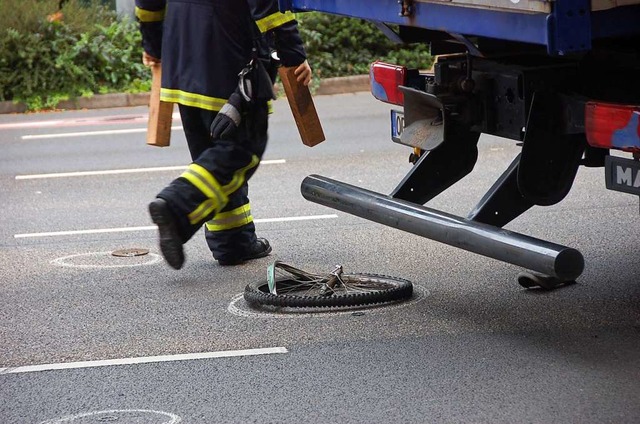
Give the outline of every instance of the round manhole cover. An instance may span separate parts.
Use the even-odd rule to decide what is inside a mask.
[[[174,414],[161,411],[138,409],[130,410],[110,410],[87,412],[49,420],[43,422],[40,424],[61,424],[65,423],[82,424],[119,423],[128,424],[176,424],[182,421],[180,417]]]
[[[343,315],[347,314],[358,317],[376,313],[383,313],[390,310],[406,307],[425,300],[430,294],[428,290],[422,286],[414,283],[412,296],[408,299],[367,305],[344,307],[304,308],[296,308],[265,306],[256,307],[248,304],[245,300],[243,294],[239,294],[233,297],[227,309],[228,312],[234,315],[249,318],[291,318],[314,317],[321,317],[331,315]]]
[[[119,268],[145,266],[153,265],[162,262],[162,258],[159,254],[152,253],[147,249],[124,249],[121,251],[113,251],[85,253],[66,256],[50,261],[53,265],[76,268]]]
[[[143,256],[148,254],[149,250],[148,249],[140,248],[130,248],[126,249],[122,249],[116,250],[112,252],[112,255],[118,257],[130,257]]]

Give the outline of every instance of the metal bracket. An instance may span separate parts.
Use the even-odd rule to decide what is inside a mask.
[[[537,205],[548,206],[560,202],[568,193],[572,186],[582,159],[587,144],[584,134],[564,134],[565,127],[561,97],[558,93],[547,91],[539,91],[534,94],[531,105],[523,145],[522,154],[518,168],[518,188],[525,198]]]
[[[547,18],[548,46],[548,53],[551,55],[564,55],[570,53],[574,53],[587,51],[591,49],[592,38],[591,27],[591,4],[590,0],[563,0],[553,2],[553,12]]]
[[[399,14],[399,16],[405,17],[409,17],[413,16],[414,12],[413,0],[398,0],[398,3],[401,7]]]
[[[518,168],[520,161],[520,153],[483,197],[469,215],[468,219],[498,227],[502,227],[531,208],[535,204],[523,196],[519,190],[517,182]]]
[[[384,22],[376,21],[371,21],[388,39],[397,44],[404,44],[405,42],[399,34],[392,28]]]
[[[409,146],[416,147],[428,151],[433,150],[445,141],[445,135],[446,127],[444,106],[441,100],[435,96],[426,92],[407,87],[401,87],[404,97],[405,121],[405,128],[401,137],[401,143]]]
[[[483,53],[479,50],[477,46],[467,37],[461,34],[453,33],[449,33],[453,38],[465,46],[468,52],[473,56],[480,57],[484,57]]]

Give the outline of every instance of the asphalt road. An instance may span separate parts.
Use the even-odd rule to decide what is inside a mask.
[[[342,213],[304,200],[299,187],[305,175],[318,174],[384,193],[390,192],[410,168],[407,149],[389,141],[388,107],[363,93],[315,98],[328,140],[312,149],[301,144],[286,101],[276,101],[265,160],[251,182],[252,208],[260,236],[267,237],[275,248],[272,256],[236,267],[218,267],[199,233],[185,247],[188,261],[180,272],[167,267],[158,254],[156,232],[146,212],[147,203],[189,162],[183,135],[177,128],[168,149],[144,145],[145,108],[134,108],[0,116],[0,423],[400,423],[640,423],[640,263],[637,259],[640,215],[637,197],[605,190],[603,169],[581,169],[572,192],[560,205],[534,209],[507,225],[508,229],[574,247],[585,255],[586,267],[577,284],[552,291],[526,290],[515,283],[519,268]],[[275,258],[310,271],[329,271],[339,263],[349,272],[370,272],[402,277],[414,282],[416,296],[404,304],[356,311],[303,313],[254,311],[240,297],[246,283],[265,277],[267,267]],[[512,141],[482,136],[479,162],[472,174],[428,204],[432,207],[465,216],[520,149]],[[120,249],[150,249],[148,255],[120,258],[111,254]]]

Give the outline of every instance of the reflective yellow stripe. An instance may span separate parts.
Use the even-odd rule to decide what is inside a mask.
[[[165,9],[157,11],[151,11],[143,9],[136,7],[135,10],[135,16],[142,22],[156,22],[163,21],[165,16]]]
[[[212,198],[217,199],[219,204],[223,205],[227,203],[228,199],[227,196],[230,192],[225,191],[220,185],[213,175],[203,167],[194,163],[192,163],[185,172],[181,175],[195,186],[208,198]]]
[[[193,211],[188,216],[191,223],[195,224],[200,222],[210,214],[220,209],[228,202],[228,198],[224,190],[212,175],[204,168],[199,165],[192,163],[188,168],[181,176],[192,184],[208,198]]]
[[[204,219],[211,214],[216,212],[220,207],[220,206],[215,199],[207,199],[201,204],[192,212],[188,214],[188,218],[191,224],[194,225],[200,224]]]
[[[202,203],[192,212],[188,216],[190,223],[194,225],[198,224],[209,215],[219,210],[227,204],[228,200],[228,195],[236,191],[246,182],[246,172],[259,164],[259,158],[254,154],[249,164],[235,172],[230,183],[224,186],[220,185],[213,175],[200,165],[192,163],[181,176],[197,188],[197,189],[208,198]]]
[[[260,160],[256,155],[253,155],[250,163],[246,166],[240,169],[235,172],[232,179],[230,183],[222,187],[223,192],[227,195],[234,192],[242,186],[246,180],[245,181],[246,172],[251,169],[258,165]]]
[[[161,91],[160,99],[165,102],[178,103],[186,106],[190,106],[212,111],[219,111],[227,101],[226,99],[212,97],[183,91],[174,89],[162,88]]]
[[[206,228],[210,231],[221,231],[236,228],[253,222],[253,218],[251,214],[250,205],[246,204],[242,206],[227,212],[217,214],[215,218],[206,223]]]
[[[199,189],[207,198],[219,198],[223,195],[223,191],[220,185],[210,173],[206,169],[199,165],[193,163],[188,166],[187,170],[180,176],[186,179]]]
[[[278,12],[261,19],[259,19],[256,23],[260,31],[263,33],[296,19],[292,12],[288,11],[284,13]]]

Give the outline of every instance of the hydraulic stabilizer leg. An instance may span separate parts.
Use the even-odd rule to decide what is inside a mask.
[[[303,180],[301,188],[302,195],[308,200],[376,222],[495,259],[509,263],[565,281],[575,280],[584,270],[584,259],[581,253],[575,249],[567,247],[521,234],[456,216],[364,189],[317,175],[310,175]]]
[[[392,191],[392,197],[413,202],[419,204],[424,204],[460,180],[472,171],[477,161],[478,153],[476,144],[479,137],[478,133],[469,133],[463,142],[445,142],[432,151],[425,152],[397,187]]]
[[[504,173],[498,179],[468,216],[471,220],[500,227],[505,225],[532,207],[535,204],[520,193],[517,182],[518,170],[521,155],[518,155],[512,162]]]
[[[405,200],[418,204],[424,204],[460,180],[472,171],[478,159],[478,152],[477,145],[480,135],[478,131],[471,131],[468,124],[450,116],[448,110],[443,110],[444,122],[444,139],[433,148],[423,153],[419,160],[400,183],[393,191],[391,195],[394,198]],[[407,114],[407,119],[413,115],[419,115],[413,118],[420,121],[419,117],[421,109],[420,104],[427,101],[423,98],[426,94],[411,90],[405,90],[405,110]]]

